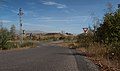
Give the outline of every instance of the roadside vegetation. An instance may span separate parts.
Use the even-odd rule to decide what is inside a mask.
[[[33,34],[29,33],[23,33],[23,42],[24,43],[20,44],[20,36],[17,32],[16,34],[16,29],[15,25],[11,25],[10,29],[4,28],[6,27],[1,26],[0,31],[0,50],[8,50],[18,48],[34,47],[38,47],[37,46],[36,42],[49,42],[62,40],[66,39],[65,35],[64,35],[60,33],[31,33]]]
[[[94,29],[90,27],[88,27],[89,31],[88,29],[87,33],[82,33],[78,35],[72,39],[69,38],[65,39],[65,40],[65,42],[64,42],[60,44],[57,45],[62,46],[63,46],[71,48],[74,48],[81,54],[88,57],[91,60],[99,67],[100,67],[101,71],[120,71],[120,8],[118,9],[114,12],[113,12],[111,8],[108,8],[108,12],[106,12],[103,18],[103,22],[102,23],[98,23],[98,25],[97,26],[93,26],[94,28]],[[66,41],[66,40],[70,40],[68,41]]]
[[[0,50],[8,50],[16,48],[30,47],[34,47],[35,45],[31,42],[26,42],[20,45],[18,39],[20,38],[17,38],[16,33],[16,29],[15,25],[12,25],[9,31],[7,28],[1,26],[0,31]]]

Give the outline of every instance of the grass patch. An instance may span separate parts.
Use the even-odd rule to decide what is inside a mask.
[[[3,50],[10,50],[20,48],[33,48],[37,46],[32,42],[24,42],[24,43],[20,45],[20,43],[18,42],[8,42],[6,46],[0,49]]]
[[[120,65],[120,58],[118,57],[116,58],[115,54],[112,53],[114,52],[110,52],[114,50],[112,49],[111,51],[111,47],[106,45],[94,44],[93,46],[89,47],[81,47],[77,50],[81,51],[79,52],[85,55],[97,65],[101,68],[101,71],[119,71],[120,67],[119,69]]]
[[[20,47],[22,48],[27,47],[31,47],[29,48],[36,47],[34,46],[36,45],[31,42],[26,42],[22,44],[21,45]]]
[[[2,50],[9,50],[14,48],[18,48],[19,47],[18,43],[14,42],[7,42],[7,45],[4,47],[2,47]]]

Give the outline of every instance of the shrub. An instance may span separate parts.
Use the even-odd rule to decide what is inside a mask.
[[[5,28],[1,28],[0,31],[0,48],[3,49],[8,49],[8,45],[9,37],[10,36],[9,31]]]
[[[27,42],[25,43],[24,43],[20,46],[23,47],[33,47],[35,45],[31,42]]]

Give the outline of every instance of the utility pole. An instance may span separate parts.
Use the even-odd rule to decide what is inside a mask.
[[[23,42],[23,37],[22,24],[22,17],[24,13],[22,12],[22,8],[19,8],[19,14],[18,12],[19,18],[20,28],[20,32],[19,35],[20,33],[19,39],[20,37],[20,46]]]

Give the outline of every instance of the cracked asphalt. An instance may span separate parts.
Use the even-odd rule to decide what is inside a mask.
[[[85,65],[88,64],[84,62],[87,62],[91,64],[90,62],[86,61],[84,57],[81,57],[77,55],[78,56],[73,55],[73,51],[69,50],[71,49],[55,46],[51,46],[47,44],[43,44],[45,45],[41,45],[41,47],[27,49],[21,50],[5,51],[1,51],[0,54],[0,71],[97,71],[99,70],[91,69],[95,67],[89,68],[91,67]]]

